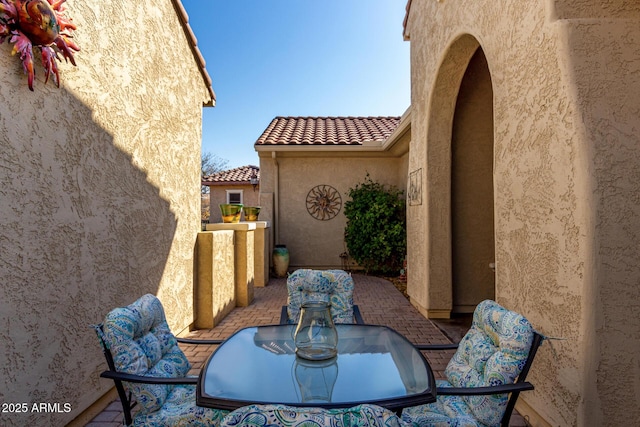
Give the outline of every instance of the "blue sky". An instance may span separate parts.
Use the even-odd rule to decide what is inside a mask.
[[[403,41],[402,30],[406,0],[182,0],[212,80],[217,99],[216,108],[204,108],[202,150],[216,155],[228,161],[228,168],[260,163],[253,144],[275,116],[355,116],[402,115],[410,104],[409,42]]]

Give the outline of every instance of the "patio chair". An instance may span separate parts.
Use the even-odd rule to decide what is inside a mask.
[[[474,312],[472,326],[459,344],[431,345],[417,345],[420,350],[458,349],[447,365],[445,372],[446,380],[437,380],[437,401],[431,404],[407,408],[402,412],[402,420],[412,426],[449,426],[454,425],[462,427],[479,426],[508,426],[511,415],[520,392],[535,389],[532,384],[525,381],[536,353],[544,338],[534,330],[528,320],[519,314],[507,310],[492,300],[485,300],[478,305]]]
[[[103,323],[94,326],[107,361],[108,369],[99,376],[114,380],[124,413],[124,425],[129,426],[217,426],[227,412],[195,406],[195,398],[197,377],[186,376],[191,366],[185,355],[177,344],[180,342],[190,344],[221,344],[219,340],[197,340],[176,338],[169,329],[161,303],[154,295],[146,294],[127,307],[117,308],[108,313]],[[140,409],[133,417],[132,410],[137,404]]]
[[[301,307],[304,302],[325,302],[330,303],[332,316],[334,323],[364,323],[358,306],[353,304],[354,281],[350,274],[342,270],[324,270],[298,269],[287,277],[288,304],[282,307],[280,324],[290,324],[298,322]]]
[[[228,414],[221,423],[221,427],[235,427],[239,426],[266,427],[280,426],[295,427],[325,426],[332,427],[398,427],[402,425],[399,417],[393,412],[379,406],[368,404],[363,404],[351,408],[331,409],[325,409],[309,407],[297,407],[282,405],[253,405],[242,407]]]

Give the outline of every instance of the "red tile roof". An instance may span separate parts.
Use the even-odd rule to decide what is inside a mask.
[[[400,122],[401,117],[391,117],[275,117],[254,145],[258,146],[285,145],[361,145],[365,141],[383,141],[387,139]]]
[[[259,181],[260,175],[260,170],[258,166],[248,165],[224,171],[222,171],[206,176],[202,177],[202,185],[212,185],[235,184],[250,184],[251,175],[255,174]]]

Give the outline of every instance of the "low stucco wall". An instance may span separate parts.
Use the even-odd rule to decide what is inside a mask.
[[[165,306],[170,327],[178,333],[193,322],[193,272],[196,235],[199,229],[200,155],[202,104],[210,99],[171,0],[144,3],[126,0],[84,2],[72,0],[66,3],[68,14],[78,27],[74,39],[82,50],[76,54],[77,67],[60,63],[61,88],[44,81],[39,51],[35,48],[36,76],[33,93],[29,91],[19,58],[10,54],[12,47],[6,42],[0,46],[0,217],[0,331],[1,350],[0,402],[68,403],[70,410],[53,413],[2,414],[1,425],[66,425],[113,386],[113,382],[98,378],[106,363],[90,324],[99,323],[110,309],[128,304],[147,292],[158,295]]]
[[[422,205],[408,207],[409,271],[408,291],[414,304],[428,314],[451,309],[451,249],[450,174],[451,132],[458,90],[469,60],[479,47],[486,56],[493,89],[495,250],[496,254],[496,300],[509,308],[525,314],[543,334],[564,339],[546,343],[538,354],[529,378],[537,389],[520,397],[550,425],[626,425],[640,420],[640,366],[638,362],[639,335],[640,273],[638,240],[640,213],[638,174],[640,154],[635,129],[639,128],[640,90],[636,77],[640,71],[640,10],[626,1],[612,2],[605,8],[598,2],[564,1],[535,2],[469,1],[448,2],[412,2],[408,25],[411,43],[413,119],[409,171],[423,171]]]

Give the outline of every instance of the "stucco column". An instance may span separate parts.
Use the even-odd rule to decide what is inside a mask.
[[[198,233],[196,243],[196,273],[194,294],[195,298],[194,307],[195,313],[194,328],[199,329],[209,329],[215,327],[235,306],[234,239],[234,232],[230,230],[212,231]]]
[[[225,223],[207,224],[206,231],[227,230],[234,230],[234,245],[235,291],[236,306],[242,307],[250,305],[254,296],[255,275],[254,268],[254,251],[255,244],[254,239],[256,227],[256,222],[242,222],[238,223]]]
[[[269,260],[270,236],[269,234],[270,222],[266,221],[255,221],[256,229],[254,235],[254,273],[255,277],[254,284],[255,287],[263,287],[267,285],[269,280]]]

